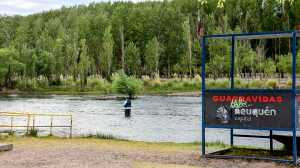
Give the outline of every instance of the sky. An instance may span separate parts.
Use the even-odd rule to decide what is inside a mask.
[[[42,12],[43,11],[48,11],[48,10],[61,8],[63,6],[71,6],[81,4],[88,4],[92,2],[107,2],[112,1],[110,2],[117,1],[121,1],[119,0],[0,0],[0,15],[25,15]],[[141,0],[128,0],[136,2],[139,1],[143,1]]]

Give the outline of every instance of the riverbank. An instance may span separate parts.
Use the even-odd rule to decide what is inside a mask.
[[[26,91],[12,90],[9,90],[5,91],[0,91],[0,96],[25,96],[23,97],[30,96],[39,96],[60,95],[64,95],[85,96],[91,96],[98,100],[115,100],[124,99],[126,96],[118,94],[108,93],[99,92],[95,91],[58,91],[54,90],[40,91]],[[153,96],[182,96],[193,97],[197,97],[201,96],[201,92],[199,90],[195,90],[193,91],[175,91],[151,92],[151,91],[138,94],[137,97],[140,96],[148,95]]]
[[[209,168],[220,167],[243,167],[254,168],[271,167],[278,168],[285,167],[285,165],[281,165],[270,162],[237,160],[228,160],[206,159],[201,158],[199,154],[200,148],[200,143],[179,144],[173,143],[152,143],[117,140],[108,140],[93,138],[77,138],[69,139],[53,137],[38,138],[26,137],[10,137],[6,138],[1,138],[0,143],[14,143],[14,149],[9,152],[0,153],[0,168],[19,168],[23,167],[40,168],[68,167],[77,168],[87,167],[92,168],[121,168],[190,168],[211,167]],[[224,145],[212,144],[209,149],[214,150],[224,147]]]
[[[1,88],[0,95],[12,95],[16,94],[21,95],[87,95],[99,95],[103,96],[116,94],[116,92],[112,86],[113,81],[110,82],[104,79],[95,77],[93,78],[88,78],[87,83],[85,86],[80,85],[80,82],[71,80],[62,80],[59,84],[55,85],[49,85],[48,81],[41,81],[37,79],[24,79],[24,81],[15,86],[15,89],[9,89]],[[201,80],[200,76],[196,76],[193,78],[172,78],[168,79],[156,78],[155,79],[145,78],[140,79],[136,78],[132,78],[133,80],[141,85],[138,92],[139,95],[152,95],[175,96],[199,96],[201,88]],[[234,85],[238,88],[263,88],[267,89],[282,88],[289,88],[291,85],[291,80],[286,80],[279,82],[279,79],[260,79],[262,80],[255,79],[251,80],[247,79],[241,79],[237,78]],[[230,82],[226,77],[221,79],[207,79],[206,86],[208,88],[229,88]]]

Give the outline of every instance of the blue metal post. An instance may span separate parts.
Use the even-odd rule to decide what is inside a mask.
[[[234,66],[235,62],[234,64],[235,56],[235,37],[233,34],[231,41],[231,66],[230,75],[231,85],[231,89],[234,89]],[[230,143],[232,147],[234,143],[234,139],[232,138],[234,138],[233,134],[234,132],[232,127],[230,130]]]
[[[203,37],[202,40],[202,57],[201,68],[202,84],[202,156],[205,156],[205,100],[206,84],[205,85],[206,75],[205,67],[206,61],[206,37]]]
[[[294,164],[297,164],[297,136],[296,132],[297,128],[297,116],[296,111],[297,113],[296,106],[296,55],[297,53],[296,48],[297,48],[296,44],[297,36],[296,38],[297,33],[295,32],[293,32],[292,43],[292,121],[293,139],[293,160]]]

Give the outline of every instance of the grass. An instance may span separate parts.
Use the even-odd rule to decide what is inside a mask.
[[[111,134],[97,133],[96,135],[92,134],[84,135],[80,137],[85,138],[93,138],[98,139],[113,140],[120,140],[125,141],[127,140],[117,136],[115,136]]]
[[[30,129],[27,135],[25,136],[38,137],[38,130],[34,128],[30,128]]]
[[[44,146],[51,143],[63,145],[67,145],[71,143],[86,144],[93,144],[99,147],[116,147],[121,148],[126,150],[137,149],[161,151],[200,151],[200,147],[201,143],[197,142],[189,143],[184,143],[162,142],[152,142],[132,141],[123,139],[119,139],[118,137],[111,136],[100,134],[96,135],[91,135],[79,137],[75,137],[71,139],[69,138],[50,136],[41,137],[21,136],[0,136],[0,143],[12,143],[18,145],[28,145],[37,146],[42,145]],[[228,146],[219,142],[214,143],[206,143],[206,146],[210,147],[210,149],[221,149]]]

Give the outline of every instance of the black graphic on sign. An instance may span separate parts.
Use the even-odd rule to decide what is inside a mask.
[[[262,128],[285,129],[291,128],[291,97],[292,95],[290,91],[282,91],[278,92],[270,91],[257,92],[251,91],[239,91],[241,92],[227,90],[225,91],[206,91],[205,100],[205,118],[207,126],[228,127],[249,128],[255,128],[253,129]]]

